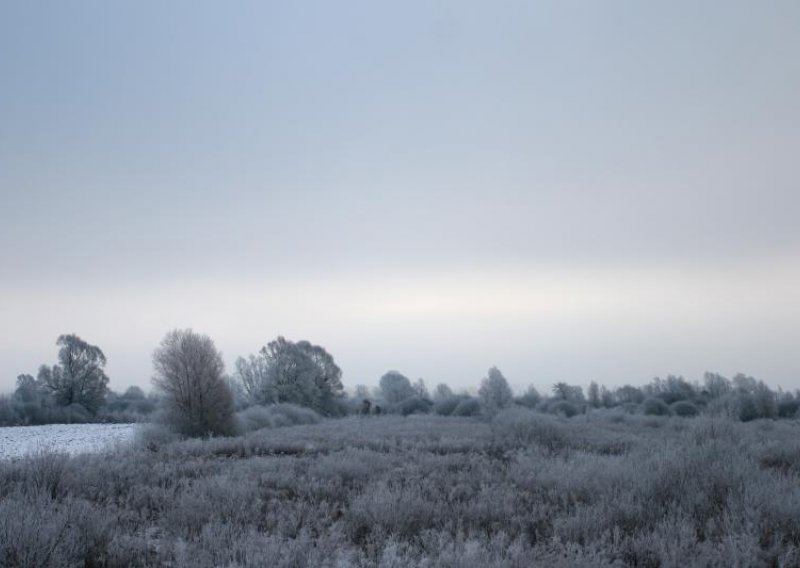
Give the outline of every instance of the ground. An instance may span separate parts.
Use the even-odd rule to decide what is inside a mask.
[[[764,421],[745,424],[714,418],[650,418],[602,412],[566,419],[515,408],[493,418],[467,419],[426,416],[353,418],[323,421],[319,424],[259,430],[240,437],[172,442],[165,433],[151,432],[140,437],[132,448],[70,458],[45,455],[0,464],[0,563],[21,565],[204,566],[795,566],[800,564],[800,428],[795,421]]]
[[[56,424],[50,425],[10,427],[0,427],[0,460],[18,458],[31,453],[53,451],[70,454],[93,453],[112,448],[118,444],[124,444],[132,441],[136,430],[136,425],[130,424]]]

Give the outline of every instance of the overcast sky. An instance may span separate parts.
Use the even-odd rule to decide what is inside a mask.
[[[800,388],[800,3],[794,1],[430,2],[38,2],[9,0],[0,3],[0,391],[12,390],[16,376],[55,362],[57,335],[74,332],[105,350],[112,389],[150,385],[152,350],[169,329],[190,327],[213,337],[229,365],[279,335],[324,345],[343,369],[345,385],[374,384],[387,369],[457,387],[473,387],[496,364],[516,389],[531,384],[544,391],[557,381],[636,385],[671,372],[698,380],[706,370],[749,373],[777,387]]]

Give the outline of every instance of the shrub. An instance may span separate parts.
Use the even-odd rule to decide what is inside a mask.
[[[648,397],[643,401],[642,406],[643,413],[646,415],[657,416],[668,416],[670,413],[670,409],[666,402],[660,398]]]
[[[458,405],[453,409],[452,416],[459,416],[463,417],[472,416],[477,416],[481,414],[481,405],[479,401],[472,397],[466,397],[458,403]]]
[[[10,397],[6,396],[0,396],[0,426],[10,426],[20,424],[21,418]]]
[[[747,422],[761,418],[757,402],[754,396],[750,394],[742,393],[744,394],[735,395],[737,398],[738,419],[743,422]]]
[[[515,398],[514,401],[517,404],[524,407],[532,409],[536,407],[541,401],[541,397],[537,390],[532,386],[530,386],[523,395]]]
[[[568,418],[571,418],[579,413],[578,407],[572,402],[565,400],[559,400],[548,405],[548,411],[554,414],[562,415]]]
[[[167,444],[177,441],[179,437],[176,433],[167,427],[162,423],[156,422],[140,426],[137,430],[134,441],[134,446],[152,451],[157,451]]]
[[[800,409],[800,401],[789,395],[788,397],[784,397],[779,400],[777,410],[779,418],[791,418],[795,417]]]
[[[693,417],[697,415],[699,411],[695,405],[688,401],[683,400],[673,403],[670,408],[673,414],[677,416],[686,417]]]
[[[394,410],[405,416],[412,414],[426,414],[430,411],[433,404],[431,401],[425,398],[415,396],[404,400],[394,406]]]
[[[313,410],[288,403],[282,403],[264,406],[254,405],[237,414],[240,431],[247,432],[268,428],[277,428],[297,425],[318,423],[323,418]]]
[[[442,416],[450,416],[459,404],[468,397],[452,395],[436,401],[434,408],[435,413]]]

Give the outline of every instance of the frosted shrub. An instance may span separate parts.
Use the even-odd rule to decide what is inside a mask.
[[[240,429],[244,432],[249,432],[267,428],[276,428],[299,425],[317,423],[323,418],[313,410],[288,403],[281,403],[264,406],[252,406],[237,414]]]
[[[520,408],[512,408],[501,412],[495,416],[492,423],[494,431],[500,436],[504,437],[516,443],[527,444],[537,444],[552,452],[567,445],[567,436],[563,427],[555,417]]]
[[[657,416],[668,416],[670,413],[670,409],[666,402],[659,398],[653,397],[649,397],[643,401],[642,406],[643,413],[646,415]]]
[[[695,405],[688,401],[680,401],[673,403],[670,407],[671,411],[674,415],[682,417],[693,417],[698,414],[698,410]]]
[[[564,400],[559,400],[548,405],[548,411],[554,414],[560,415],[569,418],[576,416],[579,412],[578,407],[572,402]]]
[[[136,447],[142,448],[151,451],[157,451],[164,446],[180,439],[180,436],[164,424],[155,422],[140,427],[137,431],[134,443]]]
[[[272,413],[264,406],[254,405],[236,414],[239,425],[240,432],[248,432],[272,427]]]
[[[476,398],[468,397],[459,402],[452,412],[452,416],[468,417],[473,416],[480,416],[482,408],[480,403]]]
[[[450,416],[458,405],[463,401],[469,399],[469,397],[464,395],[451,395],[439,399],[435,402],[434,411],[437,414],[443,416]]]

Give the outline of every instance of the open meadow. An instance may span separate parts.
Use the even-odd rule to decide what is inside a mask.
[[[77,456],[46,453],[0,462],[0,564],[7,566],[387,566],[798,566],[800,560],[800,426],[794,420],[739,423],[727,419],[629,416],[618,412],[597,411],[567,419],[516,407],[501,412],[492,419],[425,416],[352,417],[313,424],[256,430],[241,436],[182,441],[154,427],[144,430],[131,448]]]
[[[49,424],[44,425],[0,427],[0,459],[17,459],[30,454],[49,452],[65,453],[70,455],[105,451],[118,445],[123,446],[132,441],[138,428],[137,424]]]

